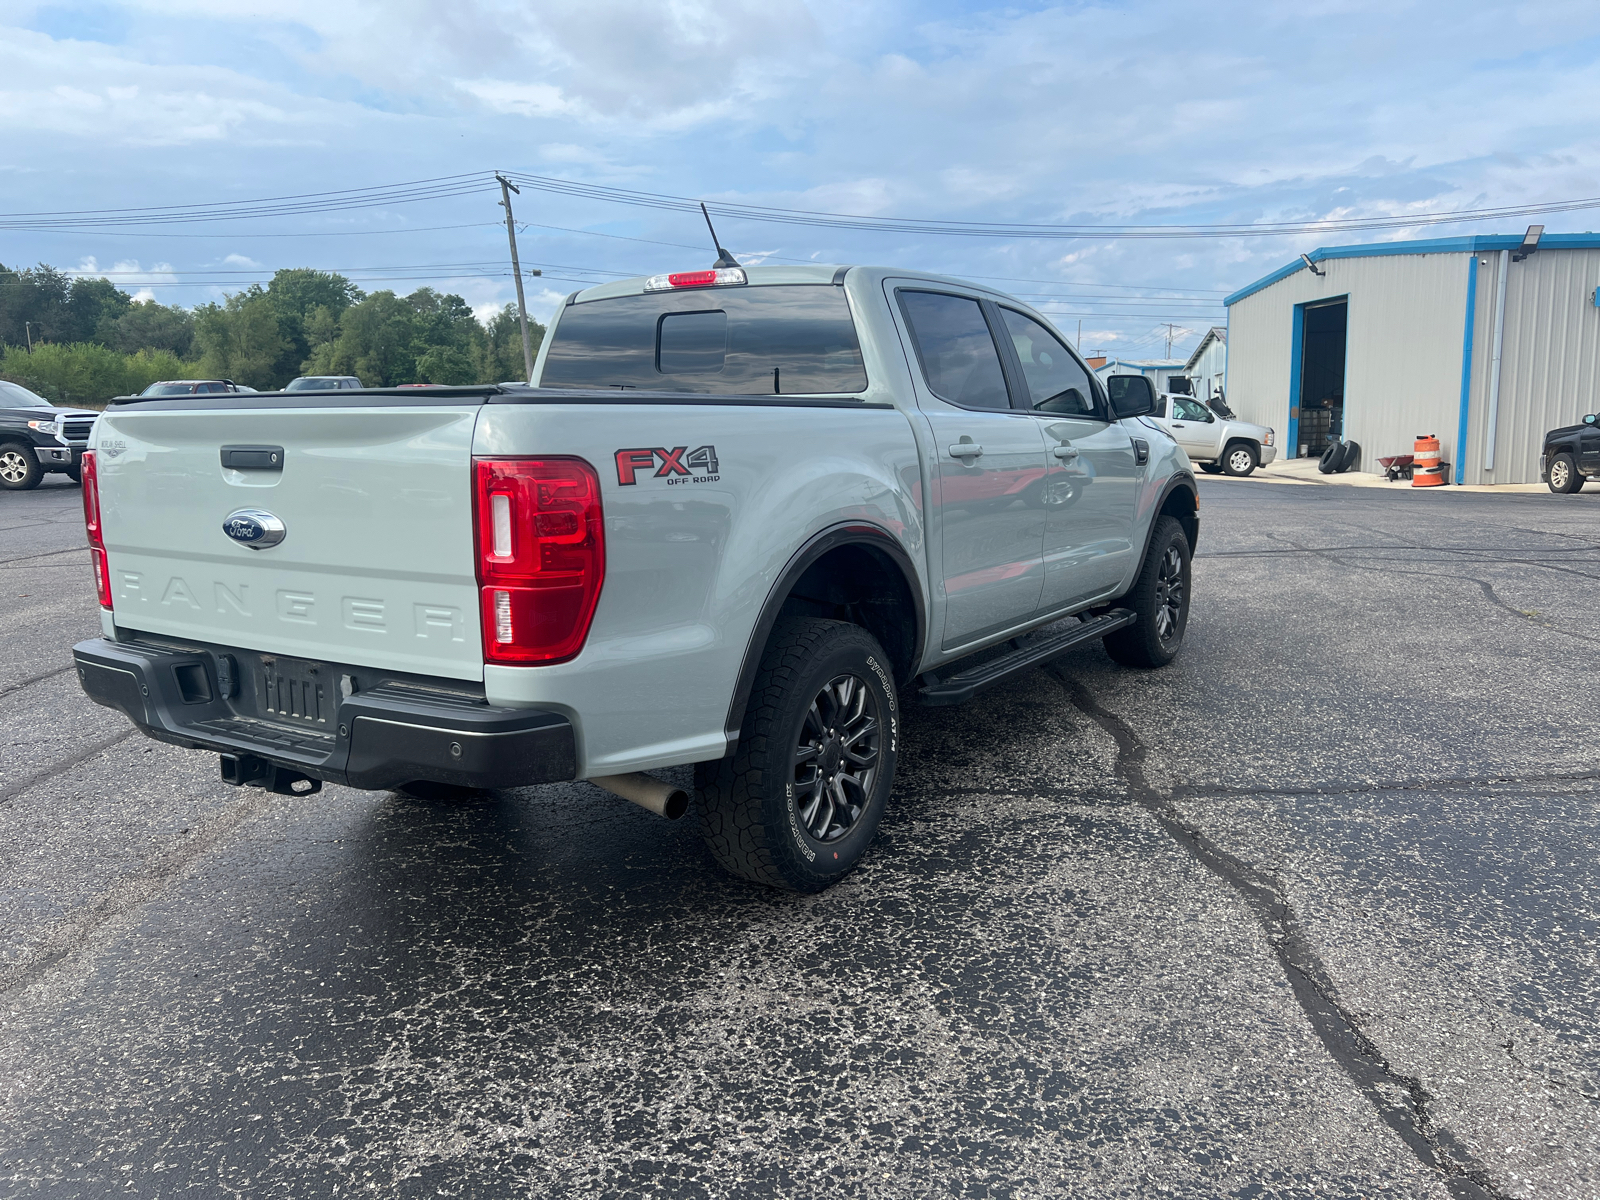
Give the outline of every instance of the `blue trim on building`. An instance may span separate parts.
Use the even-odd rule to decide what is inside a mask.
[[[1315,263],[1333,259],[1439,253],[1478,253],[1518,248],[1522,244],[1523,234],[1508,235],[1480,235],[1452,238],[1317,248],[1307,256]],[[1305,264],[1298,259],[1226,297],[1222,304],[1229,306],[1305,268]],[[1539,250],[1600,248],[1600,234],[1545,234],[1539,242]]]
[[[1304,332],[1304,320],[1305,304],[1294,306],[1292,314],[1290,379],[1287,439],[1284,458],[1296,457],[1298,450],[1298,415],[1301,396],[1301,384]]]
[[[1224,382],[1223,386],[1224,398],[1226,404],[1229,393],[1228,374],[1230,357],[1225,348],[1224,359]],[[1600,288],[1597,288],[1597,306],[1600,306]],[[1231,321],[1231,312],[1229,316]]]
[[[1475,325],[1475,311],[1477,284],[1480,265],[1475,253],[1468,258],[1469,276],[1467,284],[1460,394],[1459,419],[1455,453],[1456,459],[1455,483],[1460,486],[1464,481],[1466,443],[1468,432],[1469,410]]]

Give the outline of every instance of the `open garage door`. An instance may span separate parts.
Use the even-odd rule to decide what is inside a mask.
[[[1343,425],[1348,299],[1342,297],[1336,300],[1304,306],[1301,329],[1298,423],[1293,453],[1301,457],[1320,457],[1328,445],[1342,438]]]

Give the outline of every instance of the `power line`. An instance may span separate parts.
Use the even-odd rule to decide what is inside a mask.
[[[717,201],[709,205],[723,218],[764,223],[885,233],[1026,240],[1049,239],[1217,238],[1283,236],[1418,228],[1441,224],[1498,220],[1600,208],[1600,196],[1539,204],[1500,206],[1398,216],[1216,224],[1085,224],[990,222],[871,216]],[[0,214],[0,228],[39,231],[92,227],[184,224],[318,214],[446,199],[486,191],[495,186],[490,172],[474,172],[402,183],[237,201],[217,201],[177,205]],[[699,199],[512,172],[509,177],[531,189],[594,201],[689,213],[698,210]]]
[[[412,203],[461,196],[486,190],[482,172],[399,184],[240,201],[220,201],[150,207],[0,214],[0,228],[45,227],[63,229],[81,226],[180,224],[282,216],[292,216]]]
[[[1023,239],[1094,238],[1111,239],[1276,236],[1421,227],[1436,224],[1488,220],[1600,208],[1600,197],[1544,204],[1446,211],[1424,215],[1240,224],[1135,225],[1131,224],[1080,225],[953,221],[834,213],[724,202],[706,202],[720,217],[803,226],[944,236],[1019,238]],[[617,188],[512,172],[518,182],[533,189],[585,199],[636,206],[685,212],[697,210],[701,201],[687,197]]]

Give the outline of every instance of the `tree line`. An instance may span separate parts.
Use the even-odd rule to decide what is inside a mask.
[[[92,403],[139,391],[159,379],[222,378],[262,390],[278,389],[301,374],[355,375],[367,386],[393,386],[404,383],[470,384],[522,379],[525,372],[516,306],[509,304],[485,323],[478,320],[462,297],[423,287],[403,297],[388,289],[367,294],[342,275],[305,268],[277,270],[270,282],[191,309],[138,300],[106,279],[74,277],[47,265],[10,271],[0,263],[0,375],[61,404]],[[544,328],[529,322],[536,351]]]

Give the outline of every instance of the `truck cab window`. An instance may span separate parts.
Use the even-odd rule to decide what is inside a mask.
[[[1172,399],[1173,411],[1173,420],[1186,420],[1201,423],[1209,423],[1215,419],[1206,406],[1196,401],[1175,395]]]
[[[843,394],[864,392],[868,382],[854,320],[843,287],[805,284],[734,287],[619,296],[573,304],[561,311],[539,383],[544,387],[649,389],[718,395]]]
[[[1029,406],[1036,411],[1072,416],[1096,416],[1093,391],[1086,370],[1063,344],[1040,323],[1011,309],[1002,309],[1003,318],[1020,362],[1029,393]]]
[[[979,303],[972,298],[933,292],[902,290],[899,295],[904,314],[911,331],[928,387],[937,396],[965,408],[1004,410],[1011,406],[997,349]]]

